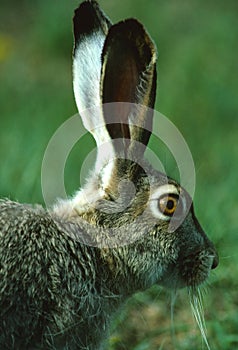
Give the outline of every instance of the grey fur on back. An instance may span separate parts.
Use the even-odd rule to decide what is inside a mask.
[[[59,229],[49,213],[40,208],[35,208],[8,201],[1,201],[0,206],[0,306],[1,313],[0,334],[0,344],[2,349],[33,349],[37,348],[48,349],[73,349],[80,348],[97,349],[99,343],[107,330],[108,318],[108,312],[112,313],[121,301],[122,297],[110,289],[110,271],[104,269],[104,265],[99,249],[78,243]]]

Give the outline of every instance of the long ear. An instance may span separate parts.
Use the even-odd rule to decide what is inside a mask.
[[[111,25],[109,20],[99,7],[98,3],[93,0],[83,2],[75,11],[73,22],[73,25],[75,41],[73,53],[73,80],[74,92],[77,106],[82,118],[84,125],[88,131],[92,132],[97,126],[103,123],[103,120],[100,121],[100,115],[93,113],[89,116],[80,112],[92,107],[100,106],[100,85],[101,63],[101,58],[103,47],[108,30]]]
[[[129,19],[115,25],[110,28],[104,45],[101,84],[100,83],[105,122],[107,129],[112,139],[122,138],[126,141],[120,146],[131,150],[133,147],[133,141],[138,141],[146,146],[149,140],[152,128],[153,110],[156,91],[156,49],[150,37],[142,25],[136,19]],[[107,105],[103,105],[112,102],[119,102]]]

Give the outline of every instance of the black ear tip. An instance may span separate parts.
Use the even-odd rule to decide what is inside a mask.
[[[100,8],[98,2],[95,0],[88,0],[81,3],[77,9],[75,9],[74,14],[73,22],[74,28],[74,34],[76,43],[81,37],[85,35],[90,34],[94,31],[98,31],[99,27],[106,34],[111,24],[110,21],[103,12]]]
[[[98,6],[98,3],[94,0],[90,1],[85,1],[82,3],[80,5],[74,12],[74,16],[73,20],[74,26],[74,32],[76,39],[81,33],[85,33],[90,32],[93,26],[95,19],[95,11]]]
[[[88,16],[93,15],[99,11],[100,11],[99,5],[97,1],[95,0],[88,0],[84,1],[75,9],[74,14],[74,21],[79,17],[89,21],[90,17],[88,19]],[[86,18],[84,17],[85,15],[86,17]]]
[[[136,48],[139,54],[138,59],[140,56],[140,61],[144,63],[149,62],[155,63],[157,56],[157,50],[155,45],[149,34],[143,25],[138,20],[133,18],[129,18],[116,24],[110,28],[110,40],[114,42],[123,42],[125,46],[127,42],[128,48]]]
[[[75,15],[80,11],[84,11],[86,8],[86,10],[91,7],[97,7],[99,6],[97,1],[95,0],[88,0],[81,2],[79,6],[77,6],[79,7],[75,9]]]

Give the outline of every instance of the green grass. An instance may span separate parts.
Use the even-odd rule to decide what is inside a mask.
[[[238,348],[238,293],[238,254],[237,250],[238,210],[237,162],[238,158],[237,136],[238,96],[237,64],[238,50],[237,42],[238,34],[238,6],[236,0],[220,1],[155,1],[135,0],[116,2],[102,0],[101,5],[114,21],[127,17],[138,17],[145,25],[159,48],[158,79],[159,84],[156,108],[171,119],[183,134],[194,157],[197,175],[195,205],[200,222],[217,247],[220,255],[220,266],[211,276],[208,292],[205,296],[205,310],[209,341],[212,349],[232,350]],[[56,129],[68,118],[76,113],[72,89],[71,66],[71,50],[72,45],[71,22],[72,12],[79,2],[73,1],[53,0],[49,2],[24,0],[7,2],[2,1],[0,15],[0,127],[0,195],[24,202],[43,202],[40,179],[41,165],[47,144]],[[137,295],[129,301],[115,323],[109,350],[201,349],[201,337],[194,323],[185,291],[181,292],[175,307],[175,319],[174,323],[176,338],[173,345],[171,334],[169,295],[156,286],[147,292]],[[75,146],[66,165],[65,183],[69,196],[79,187],[80,166],[93,141],[87,137],[83,151],[80,145]],[[173,175],[173,165],[169,165],[167,170]]]

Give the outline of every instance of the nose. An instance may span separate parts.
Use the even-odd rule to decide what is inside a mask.
[[[214,257],[212,267],[212,269],[214,269],[218,266],[219,262],[219,257],[216,251],[214,253]]]

